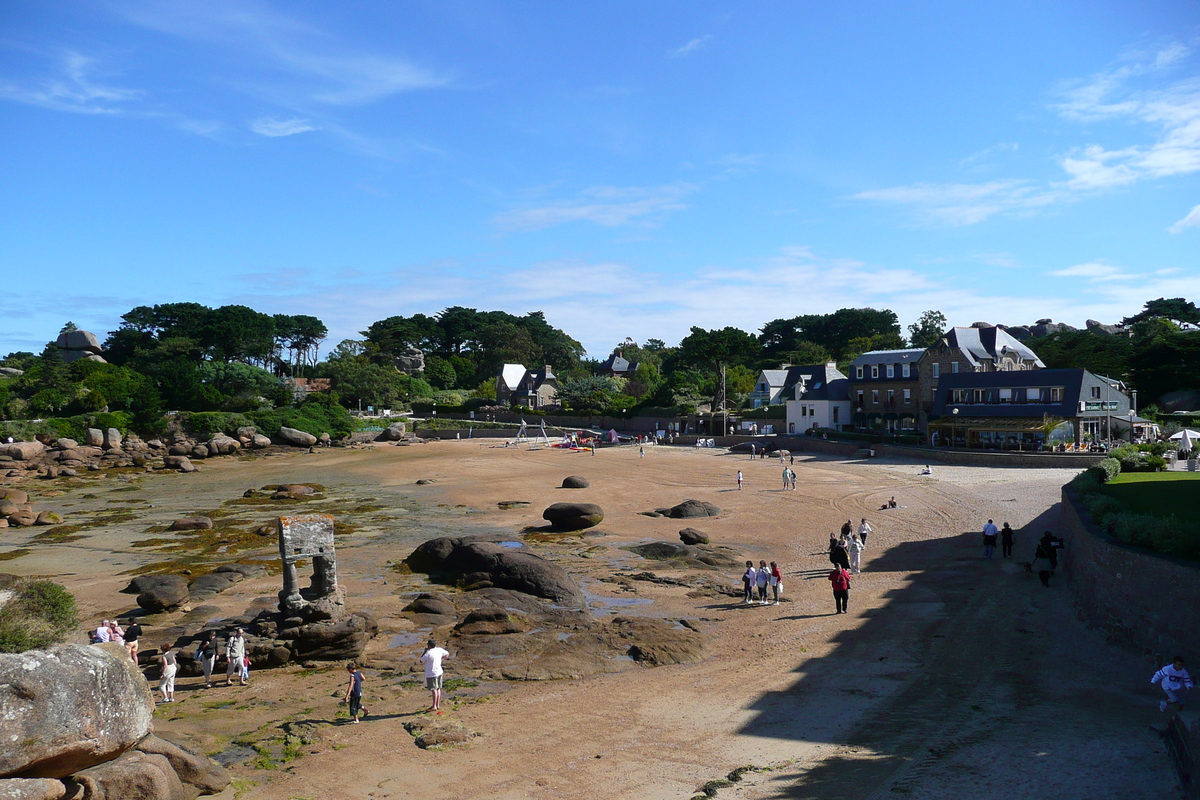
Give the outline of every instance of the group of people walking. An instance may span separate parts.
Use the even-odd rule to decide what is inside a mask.
[[[746,564],[746,569],[742,576],[744,595],[743,602],[747,604],[778,605],[783,591],[783,575],[776,561],[771,561],[769,567],[765,560],[760,560],[757,569],[753,561],[748,560]],[[768,589],[773,599],[768,601]]]
[[[866,548],[867,538],[873,531],[866,518],[862,519],[856,528],[849,518],[842,526],[838,535],[831,535],[829,543],[829,556],[831,563],[844,569],[854,574],[861,572],[861,561],[862,553]]]
[[[1049,589],[1049,582],[1058,567],[1058,551],[1064,547],[1063,539],[1054,536],[1051,531],[1045,531],[1035,549],[1033,561],[1027,563],[1026,570],[1036,572],[1043,586]],[[1002,550],[1002,558],[1008,558],[1012,556],[1015,540],[1015,532],[1007,521],[1000,529],[996,527],[993,520],[989,519],[982,529],[984,559],[992,560],[998,542]]]

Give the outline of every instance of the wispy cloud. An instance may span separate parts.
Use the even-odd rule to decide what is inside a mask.
[[[306,132],[317,130],[315,126],[311,125],[308,120],[300,119],[291,119],[281,120],[269,118],[264,118],[250,122],[250,129],[256,133],[269,137],[284,137]]]
[[[719,168],[721,176],[734,176],[746,174],[755,171],[764,158],[760,154],[746,154],[730,153],[714,160],[710,163]]]
[[[1173,224],[1168,230],[1173,234],[1177,234],[1183,232],[1186,228],[1193,227],[1200,227],[1200,205],[1197,205],[1182,219]]]
[[[669,55],[676,58],[687,56],[704,48],[714,38],[711,34],[692,39],[681,47],[669,51]]]
[[[636,224],[655,225],[665,214],[687,208],[682,199],[698,190],[695,185],[680,182],[664,186],[647,188],[633,187],[620,188],[608,186],[588,188],[576,199],[540,206],[515,209],[497,215],[494,221],[500,228],[511,231],[533,231],[571,222],[585,221],[608,227],[615,227]]]
[[[922,183],[858,193],[852,197],[914,207],[935,222],[953,225],[975,224],[1002,213],[1028,213],[1090,193],[1116,188],[1144,180],[1200,172],[1200,78],[1190,78],[1161,86],[1167,73],[1193,54],[1190,48],[1182,43],[1174,43],[1156,51],[1127,54],[1113,68],[1064,86],[1059,90],[1060,100],[1051,107],[1063,118],[1075,122],[1123,121],[1155,130],[1152,142],[1115,148],[1093,143],[1073,148],[1059,156],[1058,163],[1064,173],[1063,180],[1006,179],[974,184],[944,184]],[[1010,149],[1008,144],[976,153],[958,165],[971,171],[992,153]]]
[[[1029,212],[1051,204],[1062,198],[1062,192],[1051,188],[1041,188],[1032,182],[1024,180],[1000,180],[977,184],[934,184],[924,183],[867,191],[852,195],[854,199],[870,200],[918,207],[932,220],[949,225],[968,225],[980,222],[998,213],[1020,211]]]
[[[54,59],[51,75],[24,82],[0,79],[0,98],[59,111],[88,114],[122,114],[130,103],[142,97],[141,91],[106,84],[97,60],[76,52],[67,52]]]
[[[1094,282],[1102,282],[1132,279],[1136,276],[1127,272],[1116,266],[1101,262],[1090,262],[1072,266],[1064,269],[1051,272],[1052,275],[1060,277],[1073,277],[1084,278]]]

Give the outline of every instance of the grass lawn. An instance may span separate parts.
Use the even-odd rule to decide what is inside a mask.
[[[1119,502],[1131,512],[1162,517],[1174,516],[1181,520],[1193,519],[1200,514],[1200,473],[1172,472],[1154,473],[1122,473],[1104,486],[1101,491]]]

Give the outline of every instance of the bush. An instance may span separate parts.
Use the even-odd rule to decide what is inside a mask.
[[[116,428],[123,434],[129,433],[133,417],[126,412],[84,414],[68,417],[49,418],[41,421],[27,420],[16,420],[0,422],[0,438],[10,436],[19,441],[30,441],[40,434],[55,438],[67,437],[82,441],[86,438],[86,428],[105,429],[111,427]]]
[[[61,586],[49,580],[26,580],[11,589],[16,593],[0,610],[0,652],[17,653],[32,649],[43,648],[62,641],[78,623],[74,597]]]
[[[1122,466],[1121,462],[1114,458],[1104,458],[1094,465],[1088,468],[1088,472],[1092,474],[1101,482],[1106,482],[1114,478],[1120,474]]]
[[[1101,491],[1103,481],[1090,468],[1079,474],[1070,484],[1081,500],[1089,495],[1094,494]]]
[[[1155,472],[1161,471],[1166,468],[1166,460],[1160,456],[1156,455],[1151,455],[1146,460],[1146,466]]]

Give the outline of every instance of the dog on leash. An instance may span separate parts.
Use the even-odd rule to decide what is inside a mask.
[[[1025,574],[1030,575],[1034,574],[1033,566],[1033,562],[1020,562]]]

